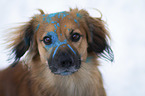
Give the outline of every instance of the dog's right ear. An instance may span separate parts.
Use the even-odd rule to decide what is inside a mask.
[[[43,10],[39,9],[37,10],[41,13],[37,15],[34,16],[36,17],[32,17],[30,21],[23,25],[15,29],[17,29],[17,30],[13,32],[12,31],[12,35],[11,32],[9,37],[12,37],[9,39],[9,43],[10,43],[8,47],[8,48],[12,48],[12,55],[16,56],[14,57],[14,61],[12,65],[12,67],[16,65],[19,61],[20,59],[26,52],[27,51],[29,50],[30,54],[35,51],[35,55],[34,53],[33,56],[34,58],[37,54],[37,47],[35,47],[37,43],[36,44],[35,35],[34,37],[35,32],[39,30],[40,23],[39,25],[38,22],[39,17],[38,19],[36,18],[40,16],[40,14],[42,15],[44,14]]]
[[[31,19],[31,21],[22,26],[18,27],[18,29],[14,32],[12,33],[12,37],[10,43],[11,43],[9,47],[13,48],[12,49],[12,54],[16,57],[13,59],[15,59],[12,65],[13,67],[18,63],[20,59],[26,52],[29,48],[32,43],[33,43],[34,33],[33,21]]]

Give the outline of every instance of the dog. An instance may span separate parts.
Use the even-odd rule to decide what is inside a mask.
[[[108,43],[108,39],[110,38],[109,33],[107,30],[105,22],[101,18],[97,18],[91,17],[87,11],[83,9],[79,10],[77,9],[70,9],[70,11],[66,11],[48,14],[45,14],[42,9],[39,14],[37,14],[32,17],[30,21],[19,27],[13,32],[9,36],[10,40],[9,41],[9,48],[11,48],[14,57],[14,61],[11,66],[5,69],[0,72],[0,96],[106,96],[105,88],[104,88],[101,74],[98,68],[99,64],[98,58],[102,57],[111,61],[113,61],[113,53]]]

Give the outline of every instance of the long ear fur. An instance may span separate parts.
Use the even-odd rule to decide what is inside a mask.
[[[92,52],[92,51],[96,53],[97,53],[97,55],[101,56],[111,61],[113,61],[114,58],[113,53],[113,52],[107,41],[107,37],[110,38],[108,33],[105,27],[105,24],[103,20],[100,19],[102,18],[95,18],[89,17],[87,20],[90,33],[90,40],[88,40],[88,46],[89,44],[88,51],[88,52]]]
[[[20,59],[26,52],[29,48],[31,43],[32,43],[33,39],[34,30],[33,28],[32,21],[31,21],[26,24],[20,27],[14,32],[12,34],[13,38],[12,36],[11,41],[12,42],[9,46],[11,49],[12,47],[12,52],[15,57],[14,59],[15,59],[12,65],[13,68],[17,63],[18,63]]]
[[[80,10],[79,12],[83,17],[83,19],[84,17],[87,24],[86,26],[88,27],[87,30],[88,47],[88,53],[90,53],[95,52],[99,57],[103,57],[111,61],[115,60],[114,59],[113,51],[112,50],[108,43],[107,39],[110,39],[110,37],[107,30],[105,26],[105,22],[100,18],[94,18],[88,15],[90,14],[86,13],[88,12],[84,10]]]
[[[40,14],[36,15],[35,16],[35,17],[32,17],[30,21],[26,23],[26,24],[19,27],[18,27],[16,31],[12,32],[12,34],[10,34],[10,38],[11,37],[9,42],[11,43],[8,47],[8,48],[12,48],[12,53],[15,57],[15,59],[12,65],[13,66],[15,66],[19,61],[21,57],[25,54],[28,49],[29,49],[29,53],[31,54],[32,57],[32,54],[30,53],[34,52],[33,55],[34,59],[36,55],[39,54],[37,49],[38,48],[33,46],[36,46],[36,41],[34,37],[35,37],[34,35],[35,31],[37,31],[39,27],[39,23],[36,28],[35,23],[38,21],[33,18],[37,18],[36,17],[37,16]],[[38,10],[40,11],[41,15],[44,14],[43,10],[39,9]]]

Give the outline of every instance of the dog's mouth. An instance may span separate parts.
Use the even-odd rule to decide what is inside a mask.
[[[57,68],[53,69],[55,68],[50,68],[52,73],[57,74],[55,75],[60,75],[64,76],[71,75],[76,72],[77,72],[79,68],[75,68],[75,66],[73,66],[69,68]]]
[[[75,72],[63,71],[65,72],[60,73],[59,75],[65,76],[70,75]]]
[[[50,69],[52,73],[59,75],[64,75],[62,76],[70,75],[76,72],[77,72],[81,65],[81,61],[80,56],[77,51],[76,51],[75,55],[70,49],[63,50],[61,49],[60,48],[54,57],[53,56],[53,52],[52,54],[48,60],[49,69]]]
[[[61,72],[54,72],[54,74],[60,75],[64,76],[71,75],[77,71],[66,71],[68,70]]]
[[[54,66],[51,66],[51,64],[49,64],[49,68],[53,74],[57,75],[68,76],[66,75],[71,75],[79,70],[80,66],[81,65],[76,66],[76,65],[69,67],[64,67],[58,66],[60,67],[56,66],[58,67]]]

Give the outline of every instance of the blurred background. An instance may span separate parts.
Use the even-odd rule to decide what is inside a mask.
[[[145,0],[0,0],[0,69],[3,69],[7,67],[10,63],[7,61],[9,54],[8,50],[6,50],[5,46],[3,37],[5,37],[5,34],[8,34],[7,29],[18,26],[21,22],[25,22],[29,21],[31,16],[35,14],[40,13],[35,9],[43,9],[45,13],[50,13],[62,11],[68,11],[70,7],[71,8],[74,8],[85,9],[89,12],[91,16],[96,17],[100,17],[100,16],[99,12],[95,11],[94,8],[98,9],[102,12],[103,16],[103,21],[104,19],[107,23],[112,39],[111,43],[110,43],[114,52],[115,60],[113,63],[100,59],[101,64],[100,69],[102,73],[104,81],[104,85],[107,92],[108,96],[145,96],[145,28]]]

